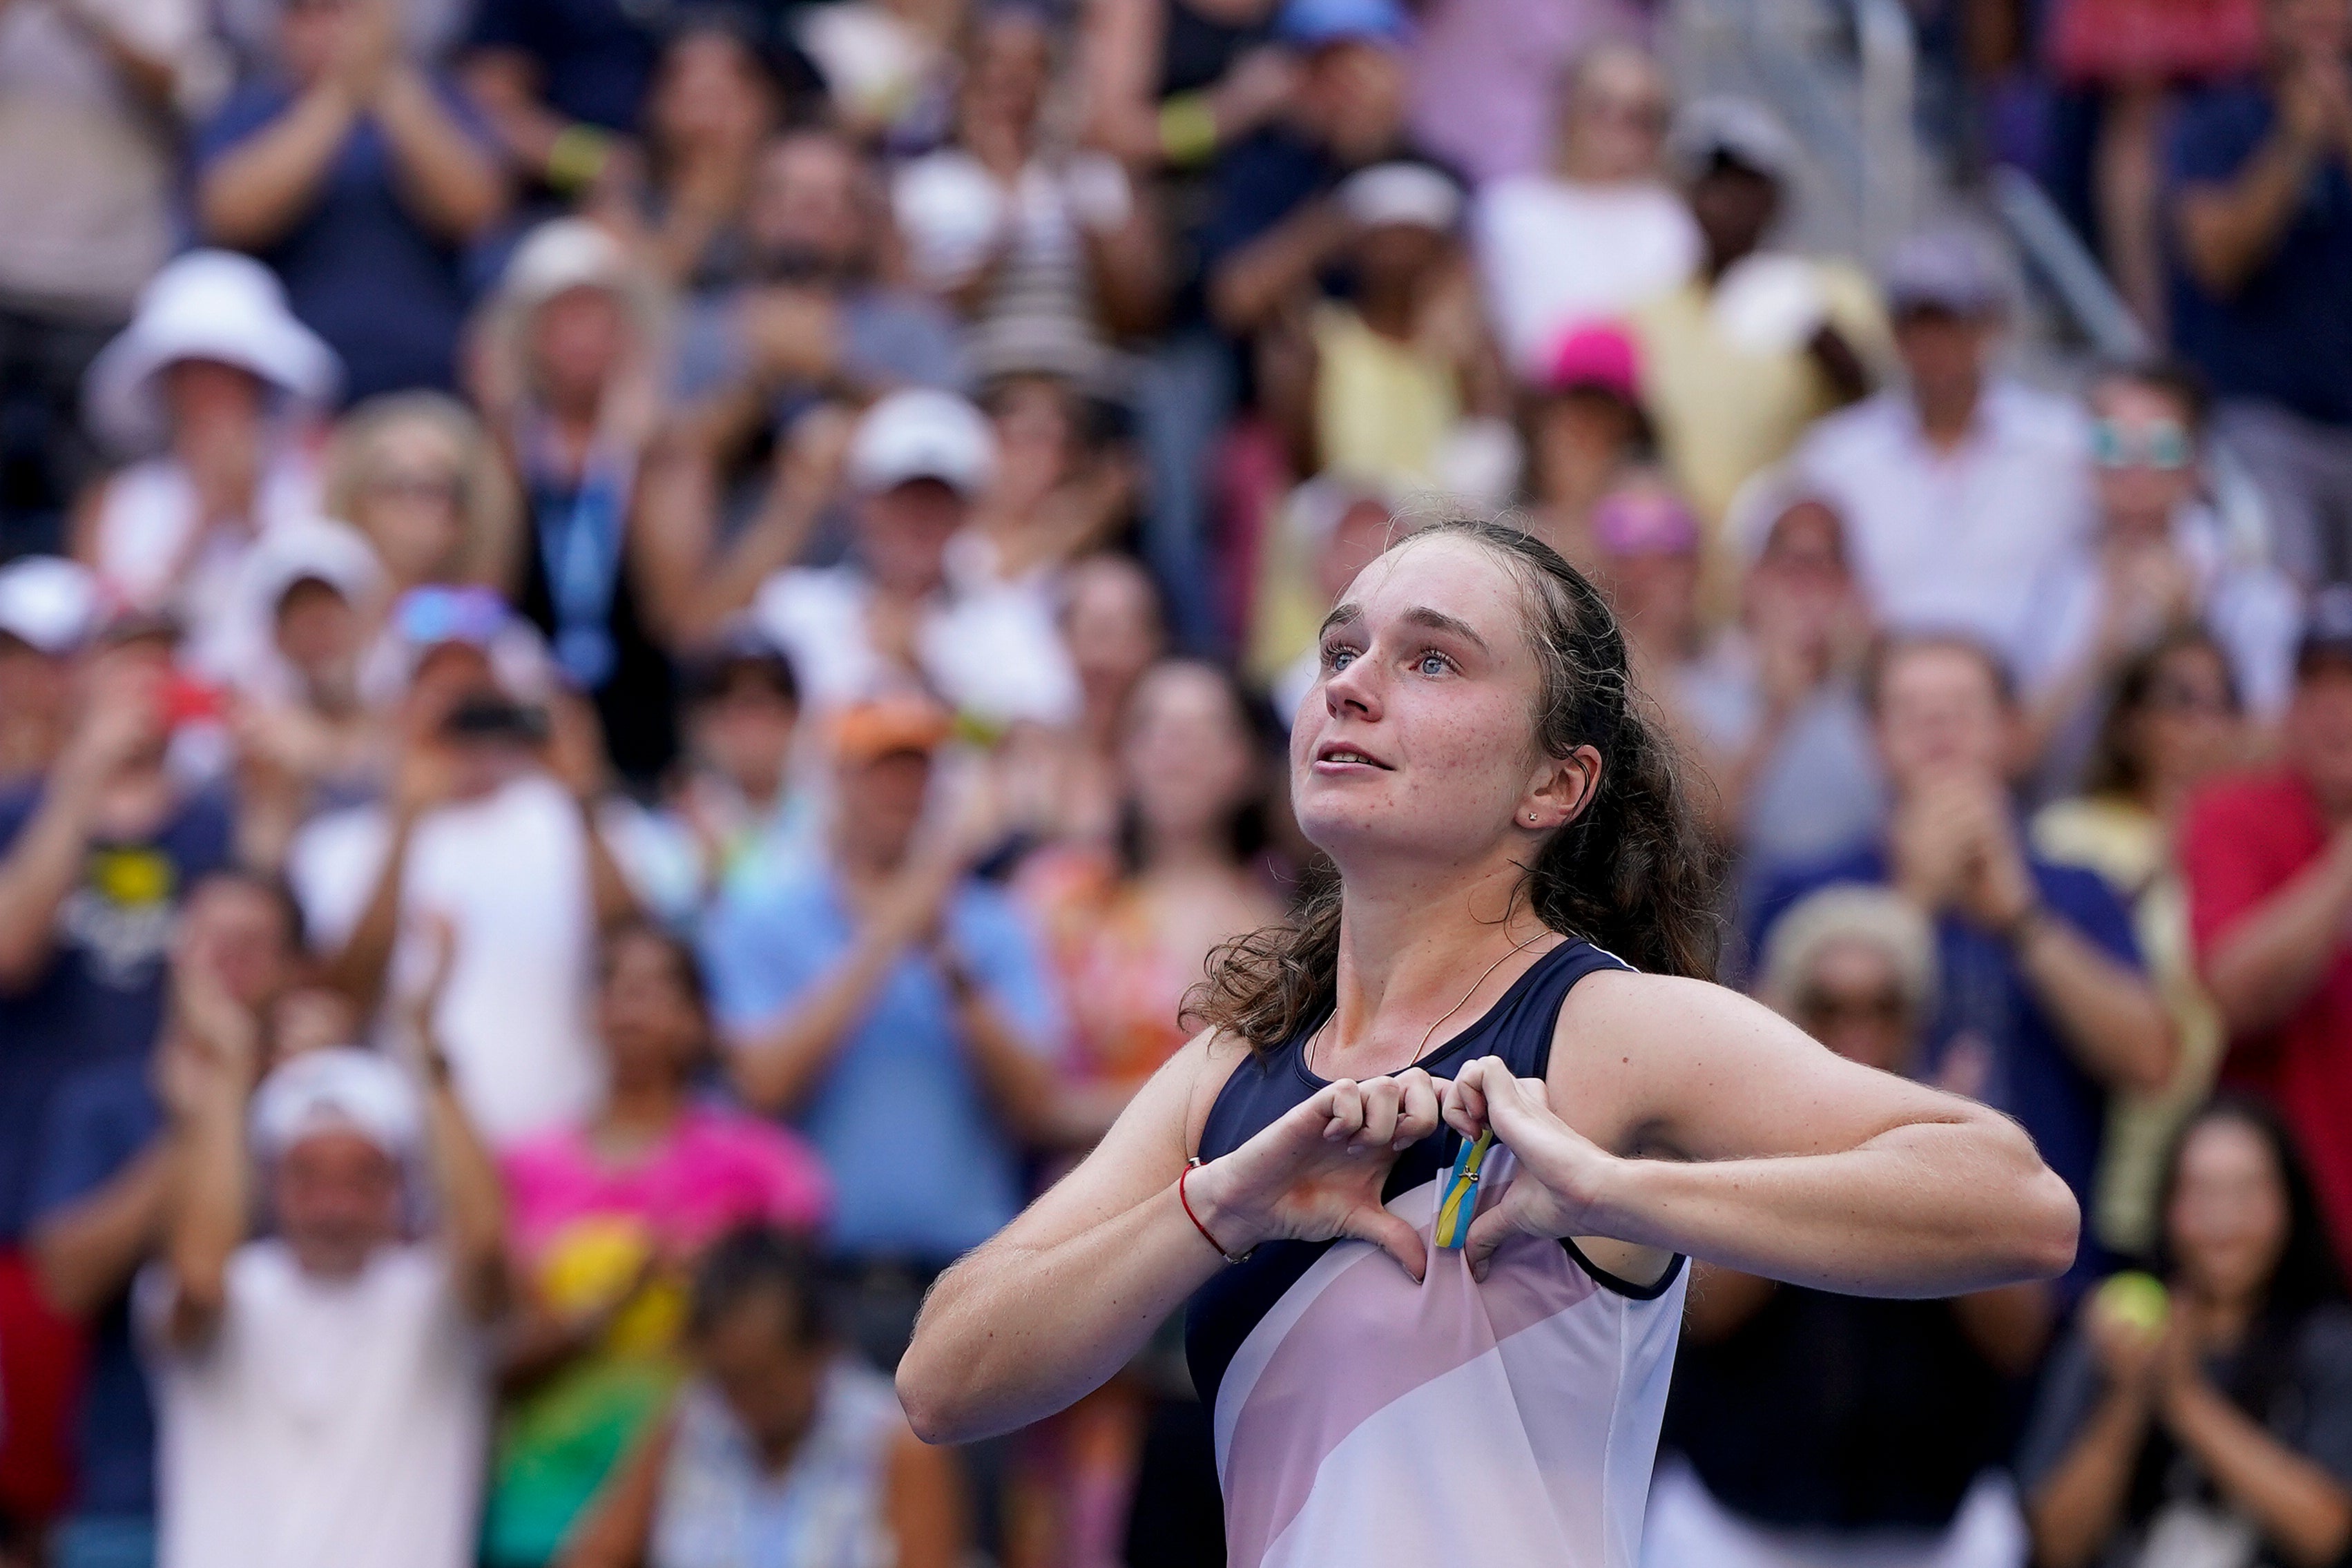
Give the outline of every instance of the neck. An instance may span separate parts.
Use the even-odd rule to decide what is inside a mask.
[[[1222,835],[1211,825],[1171,831],[1143,830],[1143,858],[1145,874],[1161,876],[1221,873],[1228,869],[1231,859]]]
[[[1969,434],[1980,399],[1980,383],[1972,382],[1964,386],[1917,391],[1916,404],[1922,432],[1932,444],[1946,449],[1956,445]]]
[[[1474,1019],[1479,995],[1490,998],[1534,960],[1513,950],[1538,946],[1548,931],[1515,893],[1523,875],[1514,857],[1526,847],[1507,842],[1475,868],[1436,870],[1421,864],[1346,876],[1336,977],[1336,1011],[1318,1069],[1327,1077],[1398,1071],[1422,1054],[1421,1042],[1431,1029]]]
[[[668,1076],[635,1082],[616,1082],[609,1089],[601,1124],[605,1133],[625,1135],[657,1136],[668,1131],[684,1107],[680,1085]]]
[[[842,838],[835,841],[835,862],[839,873],[845,882],[856,887],[867,886],[886,880],[902,866],[907,857],[904,844],[889,850],[847,838]]]

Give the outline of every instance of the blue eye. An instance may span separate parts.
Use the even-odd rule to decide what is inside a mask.
[[[1425,675],[1444,674],[1451,665],[1444,655],[1433,653],[1425,653],[1419,662],[1420,673]]]
[[[1337,646],[1327,650],[1324,657],[1327,667],[1335,671],[1344,668],[1357,657],[1356,650],[1343,646]]]

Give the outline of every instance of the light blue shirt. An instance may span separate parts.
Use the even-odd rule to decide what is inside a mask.
[[[1014,1217],[1022,1202],[1019,1150],[993,1113],[957,1033],[947,986],[928,956],[911,950],[890,969],[800,1115],[798,1128],[816,1146],[835,1177],[839,1196],[831,1239],[850,1256],[895,1255],[945,1262],[983,1241]],[[848,956],[856,931],[832,870],[812,854],[763,876],[738,878],[724,890],[705,923],[702,940],[716,1009],[726,1034],[741,1040],[770,1027]],[[944,916],[950,938],[977,982],[1033,1051],[1050,1056],[1060,1038],[1061,1021],[1035,943],[1009,900],[982,883],[967,883],[951,896]]]

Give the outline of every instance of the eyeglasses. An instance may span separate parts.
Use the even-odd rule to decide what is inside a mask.
[[[1801,1019],[1819,1029],[1849,1024],[1861,1024],[1889,1028],[1901,1026],[1909,1017],[1909,1005],[1899,991],[1886,989],[1853,994],[1844,994],[1815,988],[1803,992],[1798,999],[1797,1010]]]
[[[2133,432],[2111,420],[2102,419],[2094,423],[2092,433],[2092,455],[2098,466],[2109,470],[2145,466],[2164,471],[2176,471],[2189,466],[2193,458],[2193,440],[2185,427],[2176,422],[2158,422]]]

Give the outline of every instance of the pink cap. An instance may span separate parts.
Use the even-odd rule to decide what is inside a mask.
[[[1690,554],[1700,549],[1701,530],[1696,517],[1676,495],[1659,484],[1637,484],[1613,491],[1595,504],[1591,521],[1593,538],[1607,555],[1621,558]]]
[[[1591,386],[1611,393],[1630,403],[1640,402],[1640,352],[1630,332],[1612,323],[1593,322],[1574,328],[1563,334],[1552,353],[1547,388],[1556,392]]]

